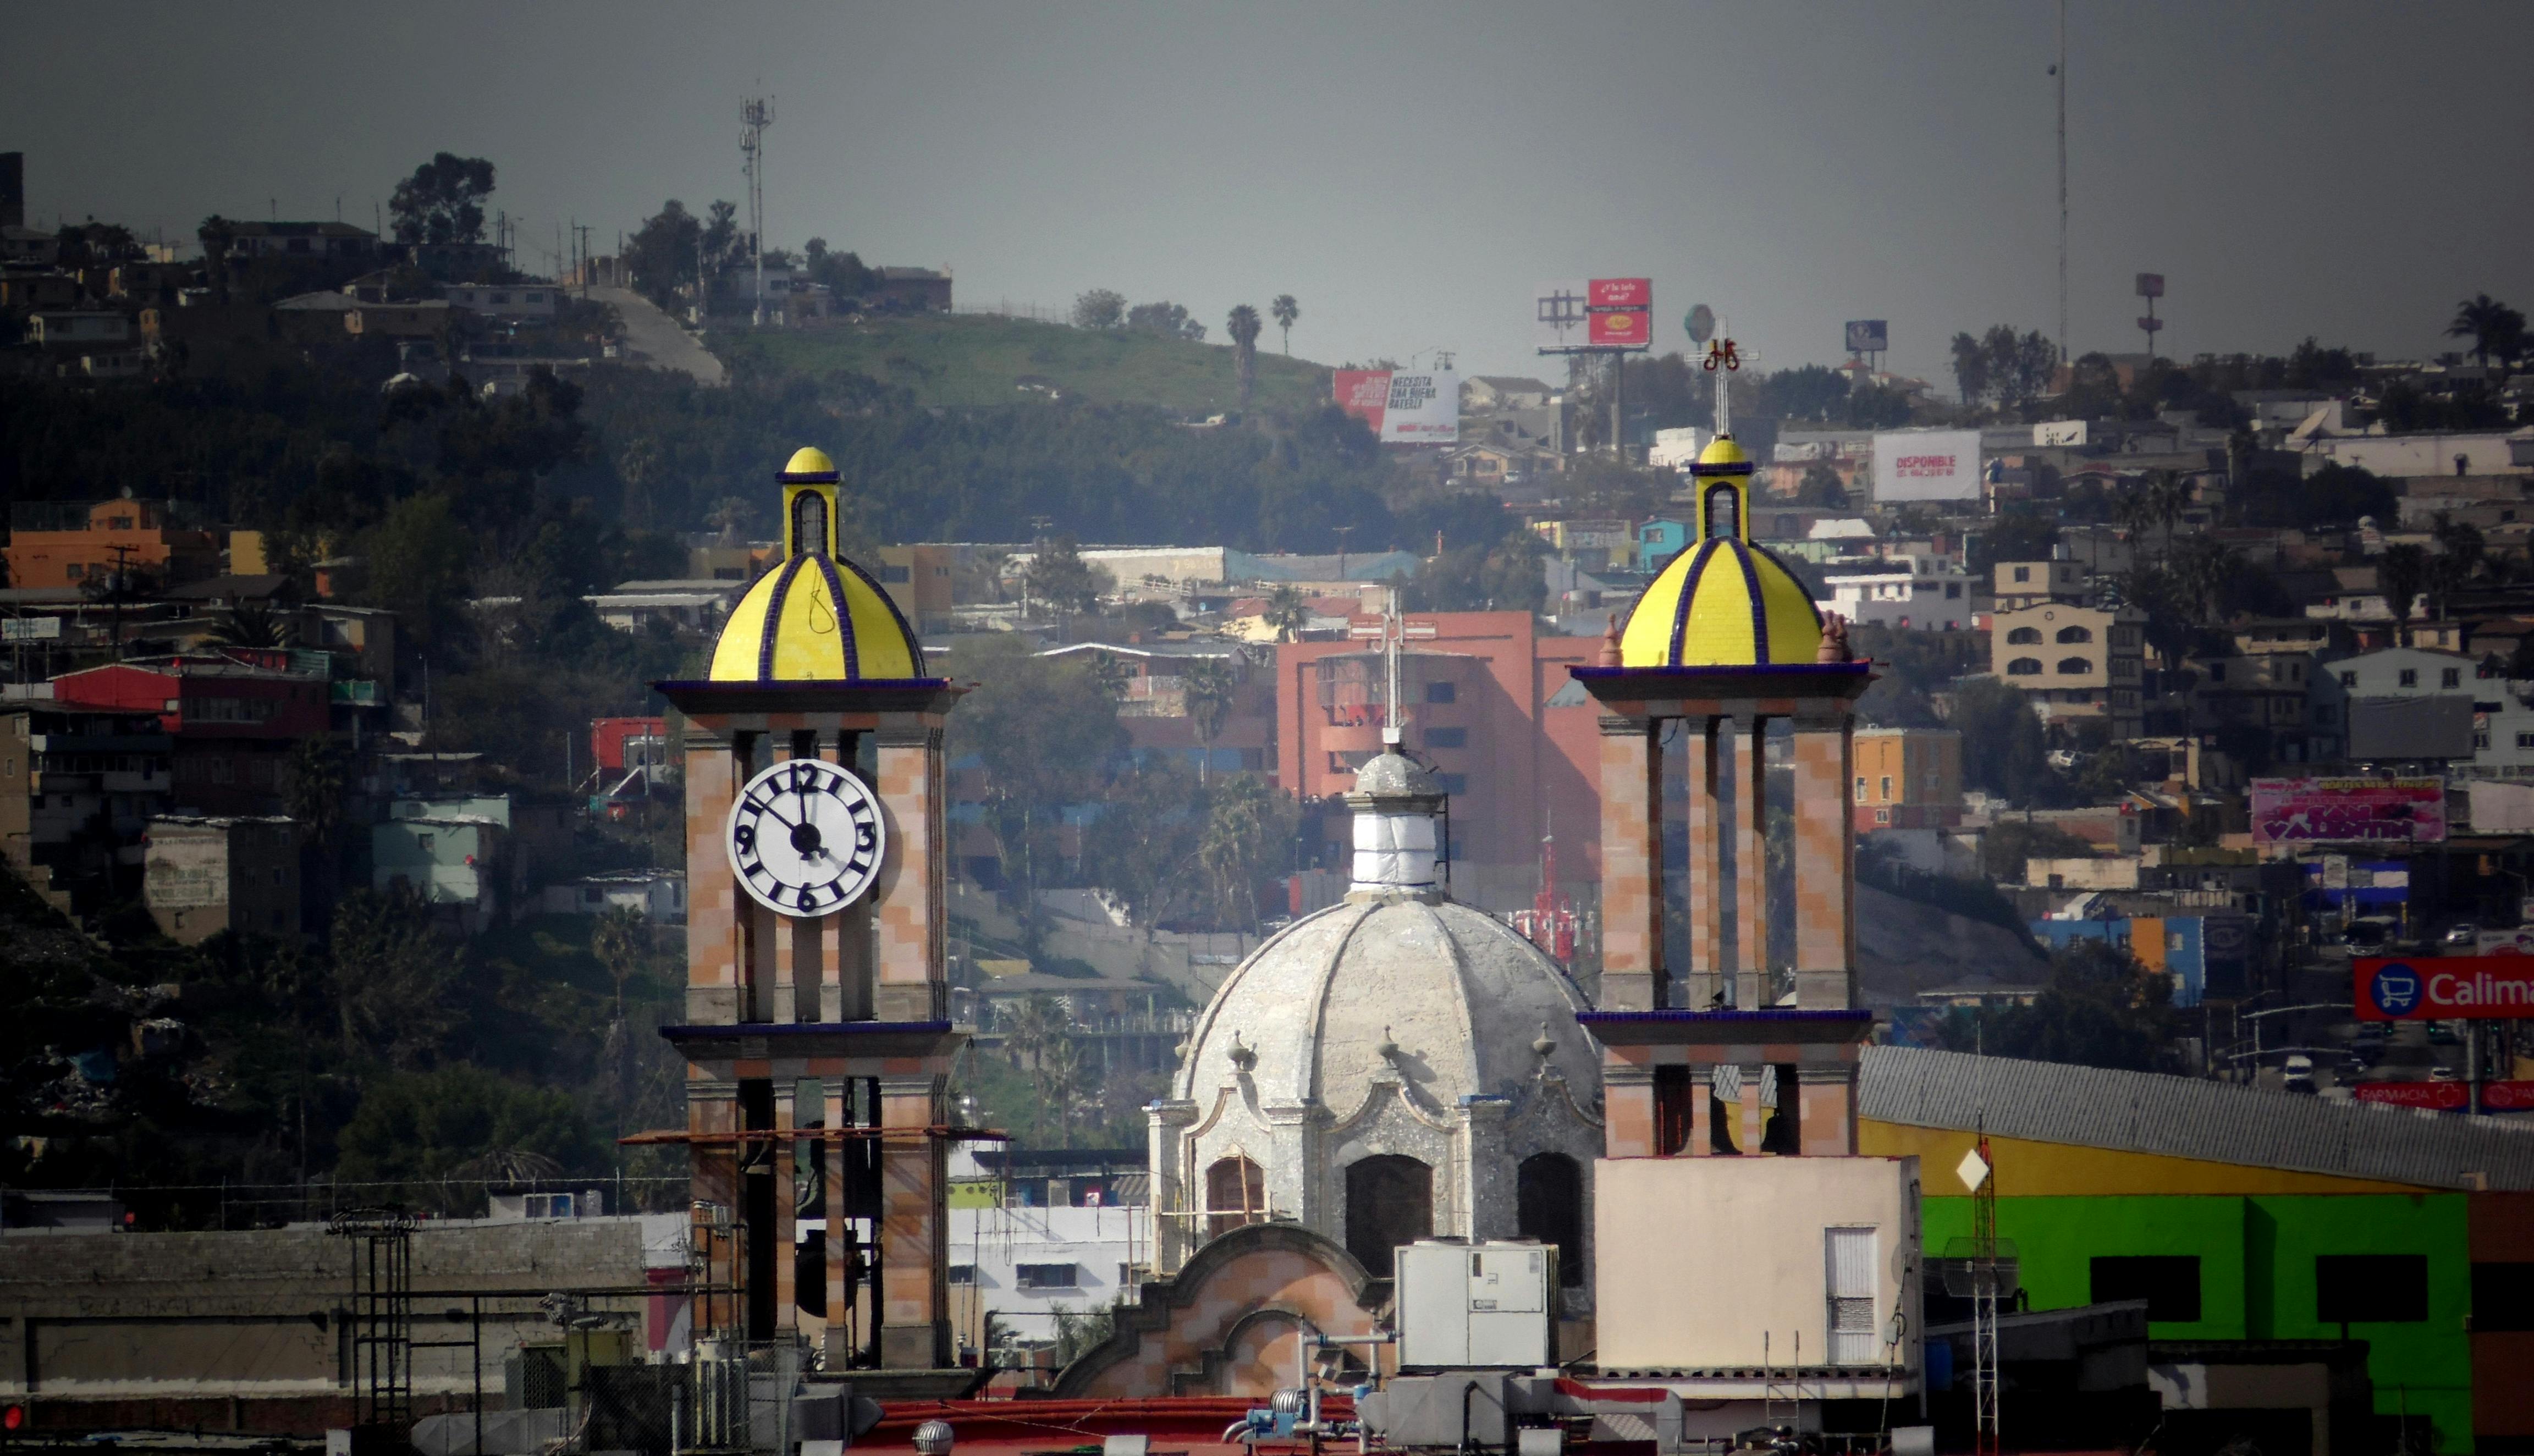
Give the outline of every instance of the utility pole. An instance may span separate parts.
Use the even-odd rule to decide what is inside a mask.
[[[581,296],[584,300],[588,297],[589,275],[591,262],[588,237],[591,227],[587,224],[575,224],[579,243],[577,268],[579,275]]]
[[[760,328],[764,322],[763,293],[763,132],[775,117],[770,99],[753,97],[743,107],[744,129],[741,144],[748,186],[751,222],[750,246],[754,261],[753,323]]]
[[[2067,125],[2067,2],[2060,0],[2058,15],[2058,59],[2053,71],[2057,84],[2057,135],[2059,240],[2058,275],[2059,295],[2059,346],[2062,362],[2069,360],[2069,221]]]

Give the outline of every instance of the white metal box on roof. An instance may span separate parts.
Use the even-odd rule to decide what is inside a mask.
[[[1538,1243],[1421,1241],[1395,1251],[1401,1368],[1508,1367],[1533,1368],[1553,1363],[1556,1274],[1554,1250]]]

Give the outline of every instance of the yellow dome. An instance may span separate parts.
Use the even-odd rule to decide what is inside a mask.
[[[1740,473],[1749,473],[1749,456],[1729,434],[1719,436],[1703,450],[1696,464],[1700,466],[1742,466]]]
[[[797,451],[783,469],[780,478],[785,484],[818,483],[835,483],[839,477],[837,468],[829,456],[815,448],[805,447]]]
[[[750,587],[725,623],[710,664],[708,679],[718,682],[789,682],[904,681],[926,677],[924,657],[915,634],[877,581],[837,551],[838,473],[830,456],[814,448],[799,449],[781,472],[784,503],[783,557]]]
[[[923,654],[913,632],[879,585],[851,562],[808,551],[793,556],[759,578],[747,592],[724,625],[707,676],[718,682],[775,682],[898,681],[927,677]]]
[[[1816,663],[1824,624],[1807,590],[1776,557],[1748,540],[1749,490],[1753,467],[1745,451],[1729,436],[1719,436],[1691,468],[1698,504],[1694,542],[1665,565],[1632,611],[1620,640],[1621,666],[1629,668],[1768,666]]]

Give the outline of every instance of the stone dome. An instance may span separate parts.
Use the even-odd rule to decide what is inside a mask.
[[[1554,1042],[1545,1061],[1583,1097],[1599,1086],[1599,1054],[1575,1017],[1590,1004],[1554,962],[1508,927],[1480,911],[1433,896],[1358,894],[1292,924],[1252,953],[1219,988],[1194,1028],[1174,1095],[1195,1101],[1245,1074],[1261,1106],[1316,1104],[1343,1121],[1364,1107],[1378,1080],[1397,1081],[1428,1109],[1451,1109],[1470,1096],[1523,1099],[1542,1066],[1537,1042]]]

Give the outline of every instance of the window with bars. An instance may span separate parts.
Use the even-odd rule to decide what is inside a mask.
[[[1863,1365],[1877,1364],[1881,1353],[1877,1328],[1875,1292],[1879,1238],[1875,1227],[1825,1229],[1828,1340],[1829,1364],[1836,1365]]]

